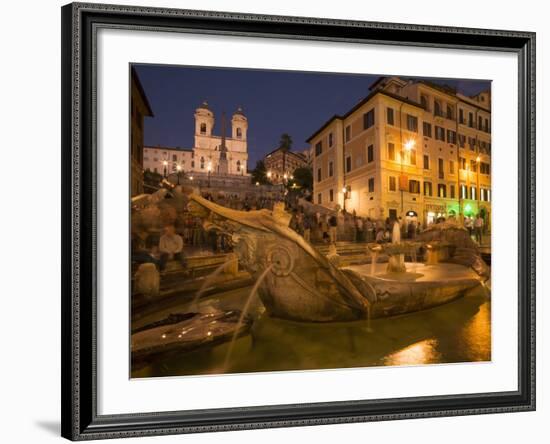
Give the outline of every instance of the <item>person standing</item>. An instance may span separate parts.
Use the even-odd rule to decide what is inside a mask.
[[[377,231],[375,239],[376,243],[384,243],[385,241],[385,233],[384,229],[380,227],[380,228],[377,229]]]
[[[322,239],[325,243],[328,239],[329,237],[328,230],[329,232],[328,215],[325,215],[321,218],[320,227],[322,235]]]
[[[482,243],[482,234],[484,223],[484,221],[480,214],[478,214],[474,222],[475,238],[479,245],[483,244]]]
[[[473,220],[472,218],[467,216],[464,221],[464,225],[467,230],[468,230],[470,238],[471,237],[472,237],[474,225]]]
[[[407,232],[407,227],[406,223],[402,217],[400,215],[398,218],[399,227],[400,225],[401,237],[402,239],[406,238]]]
[[[356,217],[356,242],[360,242],[364,241],[364,222],[362,217]]]
[[[309,216],[305,214],[303,216],[303,236],[305,241],[309,243],[311,238],[311,221]]]
[[[371,217],[368,217],[366,223],[366,230],[367,236],[366,241],[368,242],[372,242],[375,240],[374,231],[374,225],[370,218]]]
[[[407,238],[410,239],[414,239],[416,236],[416,224],[414,220],[412,220],[409,222],[408,229]]]
[[[334,215],[332,215],[329,220],[329,233],[330,243],[336,243],[337,233],[337,217]]]

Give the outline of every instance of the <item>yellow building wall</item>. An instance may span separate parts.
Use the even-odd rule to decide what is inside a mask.
[[[477,161],[477,171],[461,170],[459,158],[464,157],[468,166],[479,157],[481,162],[490,163],[490,154],[471,150],[467,142],[467,137],[475,137],[490,144],[490,134],[458,123],[458,107],[463,106],[469,110],[468,104],[461,104],[458,99],[420,84],[405,87],[407,96],[415,102],[420,102],[421,93],[429,97],[428,110],[383,94],[377,94],[347,117],[334,120],[310,142],[314,153],[314,201],[318,204],[318,193],[322,194],[322,205],[333,208],[338,204],[343,207],[343,185],[349,186],[351,190],[345,203],[346,210],[353,211],[362,216],[377,218],[389,217],[391,209],[399,216],[404,216],[409,211],[415,211],[420,222],[426,223],[429,217],[457,215],[468,209],[469,216],[475,214],[483,207],[490,215],[490,202],[479,201],[479,187],[491,189],[490,174],[480,174]],[[401,192],[399,185],[401,175],[406,176],[407,180],[417,180],[420,185],[420,193],[410,193],[408,188]],[[434,100],[440,100],[445,113],[447,103],[452,107],[452,119],[433,115]],[[477,186],[476,199],[460,199],[460,185]],[[375,108],[375,125],[369,129],[363,130],[363,114]],[[414,141],[416,153],[416,165],[410,165],[409,156],[403,145],[410,140]],[[418,132],[407,131],[406,124],[407,113],[418,118]],[[327,150],[328,135],[331,131],[335,132],[336,147]],[[435,126],[444,128],[445,140],[435,140]],[[394,108],[394,125],[388,124],[386,114],[387,107]],[[347,125],[351,127],[351,138],[343,147],[344,129]],[[370,164],[367,160],[367,146],[374,145],[374,159]],[[315,157],[315,143],[323,140],[323,154]],[[335,176],[328,177],[328,163],[332,159],[335,163]],[[423,122],[431,124],[431,137],[423,136]],[[393,143],[395,148],[395,160],[390,160],[388,150],[388,143]],[[424,195],[424,182],[432,183],[432,196]],[[458,134],[464,134],[466,138],[465,148],[458,148]],[[345,159],[351,155],[352,170],[344,173]],[[390,176],[396,178],[397,191],[391,191],[389,187]],[[456,133],[456,144],[447,140],[448,130]],[[446,197],[437,196],[439,184],[445,185]],[[368,178],[374,178],[374,192],[368,192]],[[327,198],[330,188],[335,194],[335,202],[328,202]],[[322,181],[317,182],[317,170],[320,166],[322,170]],[[429,156],[429,168],[424,169],[424,155]],[[451,188],[454,188],[454,197],[451,197]],[[439,170],[439,158],[443,168]]]

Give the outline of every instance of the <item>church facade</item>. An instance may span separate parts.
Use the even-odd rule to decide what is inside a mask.
[[[224,114],[221,120],[221,135],[214,135],[215,117],[206,101],[195,110],[194,147],[190,149],[158,146],[149,146],[144,148],[143,167],[145,171],[149,170],[167,176],[177,173],[203,173],[215,175],[248,176],[247,163],[248,159],[247,140],[248,121],[241,108],[234,112],[231,119],[229,129]]]

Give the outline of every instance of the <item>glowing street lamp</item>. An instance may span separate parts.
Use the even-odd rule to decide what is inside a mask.
[[[166,179],[167,175],[168,160],[167,162],[167,160],[163,160],[162,162],[164,169],[164,176]]]
[[[409,139],[411,140],[406,141],[404,145],[405,150],[409,152],[413,149],[415,145],[415,140],[413,139]]]
[[[343,199],[343,209],[345,212],[346,208],[346,200],[349,199],[350,187],[349,185],[342,187]]]
[[[179,164],[176,165],[177,175],[177,184],[180,185],[180,177],[182,169],[181,165]]]
[[[479,155],[476,157],[476,161],[477,181],[477,188],[476,192],[477,204],[478,212],[479,214],[480,206],[480,186],[479,179],[480,167],[480,163],[481,159]]]
[[[210,189],[210,176],[212,169],[212,163],[210,162],[209,161],[207,165],[208,179],[208,186]]]
[[[403,145],[404,150],[401,150],[401,175],[400,180],[401,202],[401,214],[404,210],[404,184],[405,180],[403,170],[403,163],[405,155],[405,152],[409,152],[409,156],[411,151],[415,146],[415,142],[416,143],[414,139],[408,139]]]

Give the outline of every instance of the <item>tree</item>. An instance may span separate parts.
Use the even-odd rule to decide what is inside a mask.
[[[293,178],[293,183],[295,183],[297,187],[301,188],[303,192],[307,190],[312,192],[313,188],[313,176],[312,169],[307,167],[301,167],[294,170],[293,174],[294,180]]]
[[[143,177],[144,181],[144,193],[152,193],[161,187],[161,183],[164,177],[160,174],[149,170],[146,170]]]
[[[252,179],[252,183],[268,184],[269,182],[267,178],[267,173],[265,165],[263,161],[264,160],[258,160],[255,167],[252,171],[251,174]]]
[[[290,135],[284,132],[281,136],[279,144],[281,149],[282,148],[286,151],[290,151],[292,146],[292,139]]]

